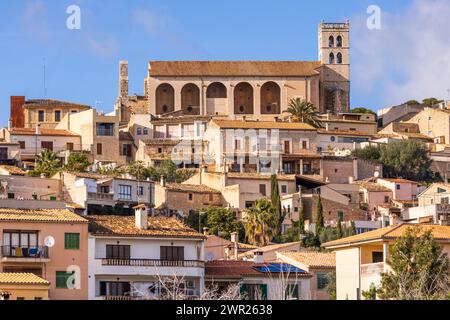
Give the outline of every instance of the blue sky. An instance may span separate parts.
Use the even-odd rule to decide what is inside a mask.
[[[341,1],[327,0],[305,1],[301,0],[257,1],[229,0],[225,1],[195,0],[190,1],[96,0],[34,0],[17,0],[0,2],[0,111],[0,125],[6,125],[9,112],[9,96],[24,95],[28,98],[40,98],[44,97],[43,80],[43,66],[45,58],[47,97],[93,105],[104,111],[110,111],[117,96],[118,61],[122,59],[129,60],[130,92],[141,94],[148,60],[196,60],[317,60],[317,26],[320,21],[351,21],[351,56],[352,86],[351,91],[352,107],[363,106],[375,109],[402,102],[406,98],[420,98],[436,95],[446,99],[450,70],[450,47],[448,43],[450,26],[450,5],[448,0],[351,0]],[[366,26],[367,6],[377,4],[381,8],[382,30],[368,30]],[[73,3],[81,8],[81,30],[67,30],[66,25],[66,8]]]

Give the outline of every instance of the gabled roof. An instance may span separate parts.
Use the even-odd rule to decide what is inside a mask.
[[[56,129],[40,128],[40,133],[37,135],[44,136],[80,136],[80,135],[67,130],[61,129]],[[32,135],[32,136],[36,135],[36,129],[34,128],[10,128],[9,131],[11,135]]]
[[[317,129],[308,124],[299,122],[273,121],[262,121],[224,120],[213,119],[211,122],[221,128],[226,129],[268,129],[291,130],[316,131]]]
[[[61,223],[87,223],[87,220],[80,216],[66,209],[22,209],[0,208],[0,221],[28,222]]]
[[[51,283],[50,282],[32,273],[0,273],[0,284],[21,285],[48,285]]]
[[[240,76],[245,76],[284,77],[288,76],[295,77],[314,76],[320,74],[316,69],[322,65],[319,61],[150,61],[150,76],[219,76],[223,77]]]
[[[360,182],[356,182],[354,183],[359,183],[360,187],[364,188],[365,189],[370,192],[392,192],[392,190],[380,184],[374,182],[362,181]]]
[[[222,193],[219,190],[211,188],[205,185],[184,184],[178,183],[167,183],[165,187],[168,190],[177,192],[181,192],[202,193],[214,193],[218,194]]]
[[[300,263],[310,268],[330,268],[334,269],[336,266],[336,260],[335,253],[331,253],[311,251],[303,251],[299,252],[280,252],[279,254],[288,258],[292,260]]]
[[[255,252],[262,252],[262,253],[274,251],[281,251],[285,249],[294,245],[298,245],[298,248],[300,248],[300,243],[298,242],[290,242],[292,243],[273,244],[258,248],[255,249],[244,253],[239,254],[239,258],[252,257],[254,256]]]
[[[26,101],[23,107],[28,108],[49,107],[71,108],[83,108],[87,109],[91,108],[90,106],[81,104],[51,99],[31,99]]]
[[[178,219],[161,216],[148,217],[148,229],[140,229],[135,226],[135,216],[121,216],[106,215],[102,216],[90,216],[86,218],[89,220],[89,230],[93,235],[98,236],[130,237],[179,238],[206,239],[205,236],[185,225]]]
[[[400,224],[367,232],[333,241],[322,244],[322,247],[329,248],[337,248],[356,245],[359,243],[362,243],[371,241],[384,240],[389,240],[394,239],[403,235],[408,227],[420,227],[422,232],[430,230],[436,240],[446,241],[450,241],[450,226],[432,225],[410,224]]]
[[[419,184],[419,183],[414,181],[400,178],[380,178],[380,180],[384,180],[395,183],[406,183]]]

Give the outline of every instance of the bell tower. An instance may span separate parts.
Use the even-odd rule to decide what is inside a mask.
[[[321,71],[320,102],[320,113],[335,113],[350,112],[350,36],[349,38],[350,25],[348,21],[344,23],[328,23],[322,22],[319,26],[318,32],[319,56],[319,60],[322,65]]]

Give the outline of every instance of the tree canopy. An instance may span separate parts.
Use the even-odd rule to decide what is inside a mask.
[[[316,128],[323,126],[318,116],[318,113],[315,108],[313,104],[305,100],[298,98],[296,99],[291,99],[288,105],[288,109],[284,111],[290,114],[292,121],[306,123]]]
[[[81,152],[71,153],[68,158],[67,163],[65,167],[65,170],[72,172],[85,172],[91,164],[89,160],[88,152],[84,151]]]
[[[352,108],[351,113],[359,113],[368,114],[372,114],[376,115],[376,114],[373,110],[366,108],[362,107],[358,107],[353,109]]]

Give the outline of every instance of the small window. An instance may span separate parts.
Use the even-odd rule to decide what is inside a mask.
[[[80,234],[78,233],[65,233],[65,249],[68,250],[79,250],[80,248]]]
[[[344,221],[344,212],[342,211],[338,211],[338,216],[341,221]]]
[[[25,149],[26,146],[25,141],[18,141],[19,145],[20,145],[20,149]]]
[[[317,275],[317,289],[325,289],[328,283],[327,274],[327,273],[318,272],[316,275]]]
[[[44,117],[45,114],[43,110],[39,110],[38,113],[38,122],[44,122],[45,118]]]
[[[209,195],[209,202],[212,202],[213,200],[213,195],[211,192]]]
[[[338,53],[337,56],[336,60],[337,64],[342,64],[343,62],[343,57],[341,53]]]
[[[308,149],[308,144],[309,144],[307,140],[302,140],[301,143],[301,148],[305,150],[306,149]]]
[[[399,190],[401,189],[401,185],[400,184],[396,184],[396,189]]]
[[[383,262],[383,252],[372,252],[372,263],[379,263]]]
[[[336,137],[335,136],[331,136],[330,139],[331,142],[335,142],[336,141]]]
[[[329,56],[329,64],[334,64],[335,62],[335,57],[333,53],[330,53]]]
[[[281,188],[281,192],[286,194],[287,192],[287,186],[286,185],[282,185]]]
[[[336,39],[336,46],[338,47],[342,47],[343,45],[342,41],[342,37],[340,36],[339,35]]]
[[[97,155],[102,155],[102,145],[101,143],[97,143]]]
[[[66,145],[66,150],[71,151],[75,150],[74,149],[74,143],[67,142]]]
[[[144,128],[143,130],[143,134],[146,135],[148,135],[148,128]]]
[[[142,128],[137,128],[137,135],[142,135]]]
[[[260,184],[259,187],[259,192],[261,195],[266,196],[266,185],[264,184]]]
[[[75,272],[57,271],[56,272],[56,288],[59,289],[67,289],[74,288],[75,286],[75,278],[74,276]]]
[[[144,194],[144,187],[143,186],[139,186],[138,189],[138,194],[139,196],[143,196]]]
[[[385,196],[384,198],[384,202],[386,203],[390,203],[390,197],[389,196]]]
[[[9,199],[14,199],[15,198],[15,194],[10,192],[10,194],[9,192],[7,196],[8,198]]]
[[[188,200],[191,201],[193,200],[193,195],[194,194],[190,193],[188,195]]]
[[[55,122],[60,122],[61,120],[61,111],[59,110],[55,110],[54,114],[55,120]]]
[[[162,152],[162,148],[158,148],[158,154],[161,154]]]
[[[335,37],[331,36],[329,38],[329,45],[327,46],[331,47],[329,48],[334,47],[334,38]]]

